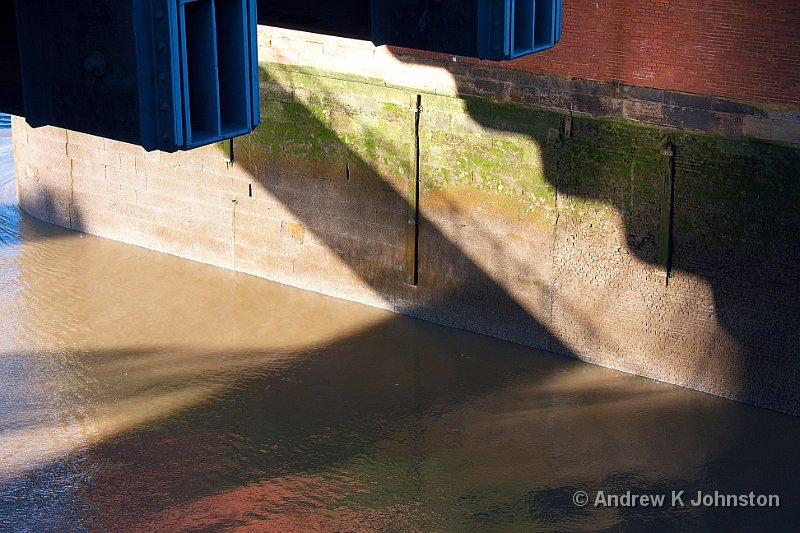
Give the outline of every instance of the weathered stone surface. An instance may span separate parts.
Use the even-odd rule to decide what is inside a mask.
[[[800,121],[788,120],[778,120],[745,116],[742,123],[742,132],[745,136],[763,139],[787,142],[793,144],[800,145]]]
[[[794,243],[800,230],[800,150],[784,145],[638,125],[613,113],[643,122],[717,131],[726,113],[701,109],[709,100],[649,94],[658,101],[617,98],[594,83],[566,83],[573,90],[582,86],[581,96],[560,95],[563,112],[466,96],[454,97],[387,86],[382,78],[263,64],[263,124],[252,135],[236,140],[239,161],[229,170],[218,146],[175,155],[144,152],[59,131],[41,134],[15,119],[14,131],[22,208],[54,223],[427,319],[508,339],[618,369],[797,414],[800,410],[797,352],[800,248]],[[411,104],[421,94],[419,285],[409,286],[406,268],[409,186],[414,177],[414,114]],[[672,277],[668,281],[656,255],[664,200],[664,137],[676,147]],[[568,138],[562,134],[570,103],[580,102],[585,114],[608,114],[612,120],[575,115]],[[479,71],[488,87],[494,74]],[[767,127],[751,121],[747,128]],[[526,87],[542,89],[529,79]]]
[[[538,106],[560,111],[568,110],[606,118],[626,118],[642,123],[701,132],[740,135],[795,144],[799,143],[792,123],[800,123],[800,110],[784,104],[780,113],[770,110],[767,105],[743,102],[722,97],[624,83],[557,76],[552,73],[560,70],[538,69],[534,72],[515,68],[503,68],[463,58],[417,56],[395,51],[391,53],[370,43],[319,36],[312,37],[324,42],[321,48],[304,33],[274,28],[261,28],[263,59],[278,62],[290,72],[301,72],[315,77],[330,78],[450,96],[474,96]],[[292,91],[267,80],[261,86],[278,101],[285,101]],[[762,124],[754,123],[744,131],[743,122],[744,116],[759,117],[767,121]],[[296,65],[298,59],[286,55],[286,50],[304,50],[301,68]],[[349,62],[332,62],[327,50],[336,49],[338,59],[349,58]],[[518,66],[518,62],[502,63],[503,67]],[[540,53],[523,61],[542,58]],[[366,58],[358,63],[357,57]]]

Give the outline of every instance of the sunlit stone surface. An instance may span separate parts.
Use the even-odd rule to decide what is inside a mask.
[[[598,529],[655,525],[684,529],[782,529],[798,520],[797,490],[800,425],[797,419],[530,350],[126,245],[63,230],[21,215],[13,204],[13,182],[8,172],[1,174],[4,206],[0,207],[0,530],[178,530],[212,528],[278,531],[305,530],[533,531]],[[781,508],[736,509],[690,505],[696,493],[778,494]],[[667,494],[664,507],[608,507],[597,505],[597,494]],[[0,137],[0,165],[9,166],[8,136]],[[684,506],[671,505],[671,491],[685,491]],[[578,490],[590,499],[584,508],[574,503]]]

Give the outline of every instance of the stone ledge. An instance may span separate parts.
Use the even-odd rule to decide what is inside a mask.
[[[260,61],[315,75],[372,84],[377,84],[449,96],[477,96],[503,102],[511,102],[602,118],[618,118],[646,124],[688,131],[760,139],[800,146],[800,110],[786,108],[775,110],[769,106],[708,95],[686,93],[670,90],[575,78],[569,79],[551,75],[490,66],[469,58],[454,58],[447,60],[413,54],[403,50],[375,46],[369,42],[261,26],[259,30]],[[302,54],[286,53],[302,49]]]
[[[696,132],[747,137],[800,146],[800,110],[788,110],[773,111],[764,106],[717,97],[582,79],[564,79],[556,76],[504,69],[488,69],[480,65],[439,62],[439,67],[450,72],[456,81],[458,95],[481,96],[495,100],[534,105],[549,109],[572,112],[600,118],[620,118],[647,124]],[[399,60],[432,66],[436,64],[436,60],[405,56]]]

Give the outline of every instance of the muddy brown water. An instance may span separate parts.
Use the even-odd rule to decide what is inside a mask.
[[[495,340],[418,321],[131,246],[64,230],[32,219],[8,203],[0,208],[0,530],[37,531],[131,530],[364,531],[793,530],[800,516],[798,498],[800,423],[799,419],[596,367]],[[738,507],[692,505],[698,493],[746,496]],[[781,507],[745,507],[751,494],[778,496]],[[666,496],[663,505],[630,504],[633,495]],[[607,496],[629,496],[615,504]]]

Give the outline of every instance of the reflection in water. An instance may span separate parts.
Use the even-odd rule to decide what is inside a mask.
[[[417,321],[130,246],[78,234],[40,223],[5,205],[0,222],[0,528],[68,530],[238,528],[252,530],[576,530],[636,527],[770,529],[800,518],[794,486],[800,472],[796,456],[800,425],[797,419],[533,351],[518,346]],[[674,490],[780,494],[781,509],[691,508],[658,508],[575,507],[572,497],[577,490],[669,494]]]

